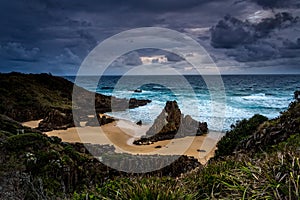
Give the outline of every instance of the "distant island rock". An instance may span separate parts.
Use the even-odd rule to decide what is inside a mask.
[[[140,89],[135,89],[134,92],[137,93],[142,93],[142,90]]]
[[[141,120],[137,121],[139,122],[136,122],[137,125],[142,126],[142,124],[143,124]]]
[[[151,144],[151,143],[159,141],[164,140],[188,136],[197,136],[205,134],[208,132],[207,123],[205,122],[199,122],[195,120],[189,115],[184,116],[181,112],[176,101],[167,101],[165,107],[160,114],[155,120],[154,123],[142,138],[133,142],[134,144],[139,145]]]

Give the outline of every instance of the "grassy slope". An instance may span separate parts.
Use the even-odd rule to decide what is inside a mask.
[[[56,77],[46,74],[35,75],[31,74],[12,73],[8,74],[0,74],[0,114],[4,114],[18,121],[22,121],[38,119],[45,117],[45,115],[51,108],[64,109],[71,109],[71,104],[73,84],[65,79],[58,77]]]

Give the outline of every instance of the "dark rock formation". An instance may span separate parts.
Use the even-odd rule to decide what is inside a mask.
[[[135,108],[140,106],[144,106],[148,104],[149,103],[151,103],[151,100],[139,100],[135,98],[131,98],[129,101],[129,107],[130,109]]]
[[[42,131],[49,131],[61,129],[66,129],[70,127],[74,127],[75,125],[73,120],[73,116],[70,110],[61,111],[57,110],[53,110],[48,113],[48,114],[39,124],[39,125],[38,129]]]
[[[92,118],[87,121],[86,126],[101,126],[112,122],[116,120],[115,119],[111,117],[103,116],[101,117],[100,115],[96,115],[97,117]]]
[[[205,122],[202,123],[195,120],[189,115],[184,116],[181,112],[176,101],[168,101],[165,107],[158,117],[155,119],[154,123],[146,133],[147,135],[138,140],[134,141],[134,144],[139,145],[146,144],[150,144],[157,141],[170,139],[188,136],[202,135],[208,132],[207,123]]]
[[[300,91],[295,91],[294,94],[294,98],[296,101],[300,101],[300,96],[299,98],[300,94]]]
[[[140,119],[136,124],[140,126],[142,125],[142,121]]]
[[[135,89],[134,92],[137,93],[141,93],[143,91],[140,89]]]

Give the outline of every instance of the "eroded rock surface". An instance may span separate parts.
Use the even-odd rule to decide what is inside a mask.
[[[204,134],[208,132],[207,123],[205,122],[199,122],[195,120],[189,115],[184,116],[181,112],[176,101],[167,101],[165,107],[160,114],[155,120],[154,123],[146,133],[146,136],[144,136],[140,139],[133,142],[137,145],[150,144],[157,141],[170,139],[188,136],[193,136],[200,135]]]

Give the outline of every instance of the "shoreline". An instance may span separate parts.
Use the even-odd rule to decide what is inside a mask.
[[[114,145],[116,153],[127,153],[135,155],[137,154],[142,155],[152,155],[156,154],[163,155],[183,155],[196,157],[201,164],[205,164],[210,158],[214,156],[214,152],[219,138],[223,133],[212,131],[206,135],[198,136],[190,136],[168,140],[159,141],[148,145],[134,145],[133,141],[144,135],[151,125],[137,125],[129,120],[117,119],[113,122],[99,127],[84,126],[84,122],[81,123],[82,127],[74,127],[63,130],[55,130],[48,132],[43,132],[48,136],[56,136],[62,139],[63,142],[76,143],[76,142],[83,143],[87,143],[105,145],[105,144]],[[36,120],[34,121],[24,122],[23,125],[33,128],[37,127],[40,120]]]

